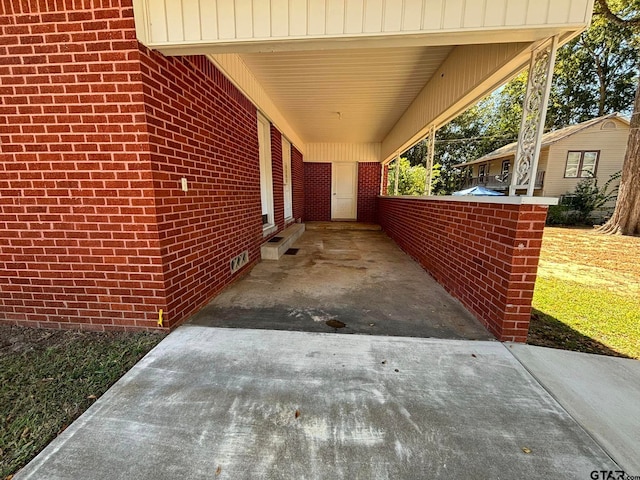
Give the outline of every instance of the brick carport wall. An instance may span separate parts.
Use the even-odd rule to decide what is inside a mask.
[[[131,0],[113,0],[101,2],[2,2],[0,14],[0,95],[1,149],[0,178],[0,321],[27,325],[92,329],[156,328],[159,308],[165,310],[165,328],[177,325],[257,262],[262,235],[256,108],[204,57],[165,57],[142,46],[136,39]],[[229,259],[247,249],[250,262],[239,272],[230,272]],[[188,180],[188,193],[179,189],[182,176]]]
[[[65,2],[2,2],[0,14],[0,121],[2,125],[0,171],[0,320],[26,325],[99,330],[128,327],[147,328],[156,326],[157,310],[165,305],[164,278],[156,218],[153,181],[138,51],[130,2],[92,2],[74,11],[66,11]]]
[[[547,209],[546,205],[483,203],[470,200],[456,201],[378,197],[379,221],[384,231],[406,252],[411,256],[486,326],[500,341],[526,342],[531,314],[531,306]]]

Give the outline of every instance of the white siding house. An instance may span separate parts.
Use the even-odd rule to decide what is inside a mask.
[[[624,160],[629,132],[629,121],[618,114],[614,113],[548,133],[543,135],[535,189],[535,196],[558,197],[573,192],[579,181],[585,178],[595,177],[600,187],[614,174],[621,170]],[[459,167],[471,166],[471,176],[466,186],[482,185],[497,191],[506,191],[509,185],[516,149],[516,143],[512,143],[496,150],[478,159],[457,165]]]

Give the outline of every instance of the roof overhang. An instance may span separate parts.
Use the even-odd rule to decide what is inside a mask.
[[[487,0],[483,2],[462,2],[454,0],[436,0],[387,2],[358,0],[310,0],[306,2],[229,0],[189,0],[175,1],[133,0],[137,35],[142,43],[167,55],[206,54],[301,151],[307,143],[379,145],[380,161],[387,161],[425,136],[429,125],[442,125],[526,67],[531,50],[551,36],[558,35],[561,44],[588,26],[594,0],[539,0],[535,2],[516,0]]]
[[[497,155],[487,156],[467,162],[457,164],[451,166],[461,168],[475,165],[488,163],[494,161],[511,159],[515,156],[515,152],[509,152],[502,155]],[[545,146],[541,146],[541,150],[545,148]]]

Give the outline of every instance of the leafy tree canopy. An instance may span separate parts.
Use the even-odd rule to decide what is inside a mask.
[[[618,22],[603,13],[594,17],[590,28],[558,50],[545,128],[549,131],[615,112],[631,115],[638,77],[640,41],[636,25]],[[438,130],[436,136],[435,160],[440,166],[440,174],[432,183],[434,194],[448,194],[463,187],[465,172],[453,165],[476,159],[502,146],[517,140],[521,120],[523,99],[526,89],[527,75],[525,71]],[[640,10],[640,0],[597,0],[596,13],[602,2],[608,5],[612,14],[633,19],[638,17]],[[411,166],[424,165],[427,157],[425,142],[420,142],[403,154]]]

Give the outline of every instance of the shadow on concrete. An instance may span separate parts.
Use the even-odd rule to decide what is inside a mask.
[[[297,255],[285,255],[277,261],[267,260],[261,262],[244,278],[232,285],[189,320],[192,325],[231,328],[241,328],[431,338],[481,340],[495,340],[486,328],[389,238],[379,230],[350,230],[341,225],[339,230],[320,228],[306,231],[295,244]]]
[[[534,308],[532,314],[527,343],[533,345],[580,352],[626,358],[631,358],[626,355],[616,351],[596,340],[581,333],[552,316]]]

